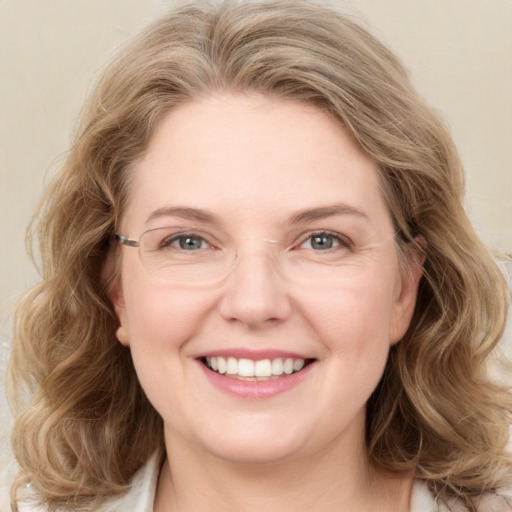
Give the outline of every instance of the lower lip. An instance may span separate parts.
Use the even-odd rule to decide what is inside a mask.
[[[310,363],[300,371],[289,375],[282,376],[276,379],[261,381],[251,381],[239,380],[219,374],[209,369],[202,363],[198,361],[205,375],[214,386],[223,392],[239,398],[250,399],[261,399],[270,398],[294,388],[302,382],[310,372],[315,363]]]

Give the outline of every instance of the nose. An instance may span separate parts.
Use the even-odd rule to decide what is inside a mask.
[[[262,328],[282,322],[290,315],[292,308],[285,280],[281,274],[278,263],[268,247],[262,247],[260,243],[259,250],[252,246],[253,250],[239,251],[233,270],[226,280],[224,291],[220,304],[221,315],[228,321],[241,323],[252,329]]]

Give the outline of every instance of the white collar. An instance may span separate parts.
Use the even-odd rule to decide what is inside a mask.
[[[126,494],[100,510],[102,512],[153,512],[153,508],[157,484],[162,462],[162,451],[156,451],[139,471],[134,475],[130,489]]]
[[[410,512],[437,512],[439,508],[432,494],[428,488],[426,482],[422,480],[414,480],[413,487],[411,497],[411,505]]]

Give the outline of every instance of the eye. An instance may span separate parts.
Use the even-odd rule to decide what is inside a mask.
[[[312,234],[305,239],[300,245],[301,248],[310,249],[317,251],[326,251],[339,248],[346,248],[350,246],[350,242],[346,238],[341,235],[328,232],[318,232]]]
[[[160,245],[161,248],[174,248],[179,249],[185,251],[196,251],[201,249],[205,249],[209,247],[209,245],[206,240],[202,237],[198,235],[194,234],[185,233],[165,238]]]

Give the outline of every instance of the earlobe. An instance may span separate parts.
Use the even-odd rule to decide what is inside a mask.
[[[392,322],[390,328],[390,343],[395,344],[404,336],[411,322],[414,312],[418,293],[419,285],[422,276],[425,257],[424,249],[425,245],[424,239],[416,240],[415,247],[411,249],[407,257],[407,267],[401,274],[399,292],[394,307]]]
[[[127,331],[123,325],[120,325],[116,331],[116,336],[118,340],[123,346],[128,347],[129,347],[130,343],[129,344],[129,339]]]

